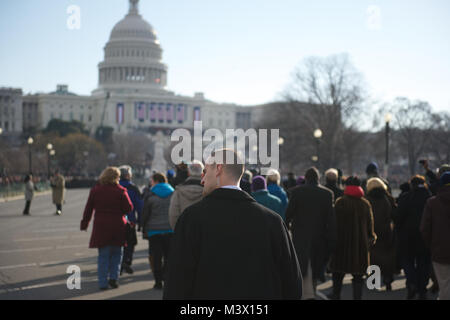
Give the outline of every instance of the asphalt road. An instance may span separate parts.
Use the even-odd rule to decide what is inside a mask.
[[[89,190],[68,190],[62,216],[57,216],[49,194],[38,196],[32,202],[30,216],[22,216],[24,200],[14,200],[0,204],[0,300],[15,299],[133,299],[145,300],[162,298],[162,291],[153,289],[154,281],[149,268],[147,256],[147,242],[139,236],[133,268],[136,272],[132,275],[124,275],[119,279],[120,288],[99,292],[97,281],[97,250],[88,248],[92,224],[87,232],[79,232],[79,225]],[[364,289],[363,299],[378,300],[406,299],[405,278],[399,275],[393,283],[393,291],[387,293],[383,287],[380,291]],[[81,289],[68,290],[67,281],[72,274],[67,273],[68,266],[77,265],[81,271]],[[349,274],[344,280],[342,299],[352,299],[351,277]],[[332,284],[330,280],[318,286],[318,298],[320,299],[330,292]],[[429,297],[435,299],[435,294]]]

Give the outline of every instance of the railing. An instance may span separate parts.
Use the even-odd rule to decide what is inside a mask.
[[[25,189],[25,184],[23,183],[10,183],[12,184],[0,185],[0,199],[6,199],[17,196],[24,195]],[[43,192],[46,191],[50,189],[50,185],[48,181],[44,182],[40,182],[34,184],[36,189],[35,193],[39,192]]]

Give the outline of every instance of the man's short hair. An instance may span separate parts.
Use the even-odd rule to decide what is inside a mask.
[[[215,150],[210,154],[212,155],[208,158],[207,165],[218,164],[223,164],[224,171],[232,177],[236,179],[236,182],[240,180],[244,172],[244,163],[242,157],[232,149],[221,149]]]
[[[132,175],[132,170],[131,166],[127,165],[123,165],[119,167],[120,173],[121,173],[120,178],[121,180],[124,179],[129,176],[130,178]]]
[[[312,167],[308,169],[305,174],[305,179],[307,183],[316,182],[316,183],[319,182],[320,177],[320,173],[319,172],[315,167]]]
[[[202,162],[198,160],[193,160],[188,166],[188,171],[190,176],[196,177],[200,177],[202,175],[204,168],[204,166]]]

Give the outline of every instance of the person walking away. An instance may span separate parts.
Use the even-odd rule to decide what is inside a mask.
[[[319,185],[319,171],[314,167],[307,170],[305,176],[306,184],[293,189],[291,197],[286,213],[286,222],[292,232],[292,236],[304,279],[304,299],[315,299],[315,288],[318,280],[324,282],[325,278],[324,273],[335,244],[336,231],[333,194],[330,190]]]
[[[190,164],[188,166],[188,177],[184,182],[177,186],[171,198],[169,210],[169,220],[172,230],[174,230],[177,221],[179,217],[186,208],[195,203],[201,200],[203,191],[203,187],[201,183],[201,176],[203,172],[204,167],[201,161],[195,160]]]
[[[450,172],[445,172],[440,177],[440,187],[437,195],[428,200],[425,207],[420,229],[425,242],[431,251],[431,257],[433,266],[439,286],[439,300],[450,300]]]
[[[325,173],[326,182],[325,187],[329,189],[333,192],[335,201],[336,203],[337,199],[343,196],[343,190],[338,187],[338,170],[333,168],[329,168]]]
[[[295,176],[293,172],[289,172],[287,176],[287,178],[283,185],[285,190],[288,190],[297,186],[296,180]]]
[[[213,152],[206,162],[202,182],[204,186],[203,199],[186,209],[176,224],[172,245],[168,280],[163,299],[177,300],[194,299],[300,299],[302,292],[302,282],[300,269],[294,248],[286,227],[279,215],[257,203],[250,195],[240,189],[239,184],[245,168],[241,160],[234,150],[222,149]]]
[[[377,178],[381,179],[386,186],[389,193],[390,195],[392,192],[388,181],[381,177],[380,176],[378,172],[379,169],[377,163],[373,162],[366,167],[366,169],[367,179],[363,180],[361,185],[366,195],[367,193],[367,188],[366,190],[368,180],[372,178]]]
[[[61,215],[62,213],[62,204],[64,203],[65,191],[65,180],[64,176],[61,175],[59,170],[56,170],[54,176],[51,180],[52,194],[52,198],[53,202],[56,206],[56,215]]]
[[[266,180],[261,176],[257,176],[253,178],[251,187],[252,191],[251,196],[260,204],[267,208],[272,210],[278,214],[285,220],[285,216],[282,210],[282,204],[280,199],[270,194],[267,189]]]
[[[250,195],[252,194],[251,186],[253,175],[249,170],[245,170],[245,171],[241,180],[240,184],[240,188],[246,192]]]
[[[387,191],[387,187],[381,179],[375,177],[368,180],[366,188],[367,192],[366,198],[371,204],[374,220],[374,229],[377,236],[377,241],[371,249],[371,263],[380,267],[381,272],[387,292],[392,290],[393,276],[396,268],[395,251],[395,246],[393,216],[393,212],[396,207],[395,201]]]
[[[280,185],[280,178],[281,180],[280,174],[277,170],[273,169],[269,169],[267,175],[266,179],[267,183],[267,188],[270,194],[271,194],[277,197],[281,200],[282,204],[282,210],[284,216],[288,205],[288,198],[286,193],[282,187]]]
[[[23,215],[29,215],[30,213],[30,208],[34,195],[35,187],[33,182],[33,178],[31,174],[26,175],[26,176],[24,180],[25,186],[25,199],[26,203],[24,208]]]
[[[166,278],[167,266],[169,262],[169,254],[172,231],[169,221],[169,209],[171,198],[174,190],[168,182],[166,176],[161,173],[155,173],[152,177],[152,187],[148,196],[144,201],[144,208],[142,214],[143,238],[148,239],[149,247],[149,261],[155,280],[155,289],[163,289],[163,282]]]
[[[133,206],[133,210],[127,214],[127,243],[124,249],[121,269],[120,274],[124,271],[129,274],[133,274],[132,264],[134,251],[137,241],[136,226],[137,224],[140,231],[140,218],[143,207],[143,201],[142,196],[137,186],[132,183],[132,168],[127,165],[119,167],[121,174],[119,183],[122,187],[126,188],[129,197],[132,202]]]
[[[354,300],[362,300],[363,279],[368,267],[371,263],[370,258],[370,248],[376,243],[376,235],[374,231],[374,220],[370,203],[365,199],[363,190],[360,186],[361,182],[358,178],[353,176],[347,178],[345,182],[346,186],[344,190],[344,195],[337,200],[335,205],[336,223],[337,229],[336,248],[332,256],[330,264],[330,271],[332,272],[333,284],[333,292],[327,297],[333,300],[340,300],[341,296],[342,285],[345,274],[352,274],[353,278],[352,282],[353,296]]]
[[[102,173],[97,184],[91,189],[80,226],[80,231],[87,231],[91,218],[95,210],[94,224],[89,246],[91,248],[98,248],[98,281],[100,290],[104,290],[108,289],[108,285],[112,288],[118,288],[119,271],[122,257],[122,248],[126,242],[126,215],[133,210],[133,206],[126,189],[119,185],[120,171],[117,167],[108,167]]]
[[[418,293],[420,299],[426,299],[427,285],[429,281],[431,269],[431,262],[429,250],[426,246],[422,238],[420,231],[420,225],[427,200],[432,196],[428,189],[423,176],[417,175],[410,179],[410,191],[399,198],[398,207],[394,215],[394,220],[398,234],[398,247],[400,259],[402,263],[402,267],[405,273],[407,281],[407,299],[413,299]]]

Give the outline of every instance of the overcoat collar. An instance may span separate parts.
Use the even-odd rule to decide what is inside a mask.
[[[226,199],[232,201],[256,201],[246,192],[241,190],[231,189],[218,188],[209,194],[206,198],[217,198]]]

